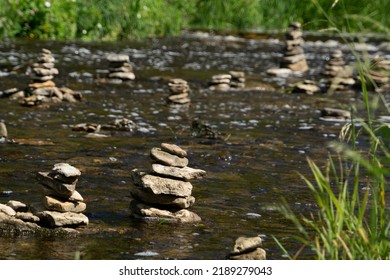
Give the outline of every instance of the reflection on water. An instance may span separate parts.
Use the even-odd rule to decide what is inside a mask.
[[[83,93],[84,102],[75,104],[63,103],[53,105],[46,109],[21,107],[15,100],[0,99],[0,117],[7,125],[9,136],[13,138],[45,141],[38,145],[27,141],[22,145],[0,145],[0,191],[11,191],[0,198],[0,204],[12,199],[30,203],[41,201],[41,188],[34,178],[36,172],[51,169],[54,163],[65,161],[79,168],[82,174],[77,187],[87,202],[87,214],[91,223],[78,238],[21,236],[15,237],[0,237],[0,259],[73,259],[78,251],[83,259],[224,259],[238,236],[265,235],[264,246],[270,259],[280,259],[282,254],[270,236],[275,235],[293,252],[300,247],[289,238],[296,230],[275,210],[282,197],[286,198],[295,211],[306,214],[315,209],[312,197],[296,172],[310,176],[305,157],[312,157],[321,164],[327,157],[326,143],[337,138],[341,125],[323,122],[318,119],[321,107],[345,107],[360,96],[313,96],[284,94],[282,88],[302,77],[289,80],[266,76],[265,70],[278,64],[282,44],[277,40],[214,40],[210,37],[201,38],[182,38],[110,43],[82,43],[42,41],[0,42],[0,90],[16,87],[23,88],[30,80],[24,72],[43,47],[50,49],[56,58],[56,66],[60,72],[55,83]],[[203,218],[202,223],[194,225],[147,224],[129,219],[129,201],[130,169],[149,165],[148,151],[162,142],[173,142],[188,150],[191,167],[204,169],[208,172],[205,179],[193,183],[196,202],[191,209]],[[130,83],[106,84],[97,81],[107,67],[104,55],[110,52],[129,54],[137,80]],[[79,123],[108,123],[117,118],[129,118],[141,126],[137,132],[124,131],[110,132],[107,138],[92,139],[70,128]],[[247,89],[224,92],[207,91],[207,84],[212,75],[230,70],[245,71],[247,78]],[[168,106],[165,101],[168,93],[166,82],[171,77],[183,78],[188,81],[191,88],[191,107]],[[307,43],[308,65],[315,65],[307,75],[316,80],[332,48],[327,45]],[[193,138],[191,131],[191,121],[198,118],[227,138],[226,142],[209,139]],[[348,54],[346,60],[353,58]]]

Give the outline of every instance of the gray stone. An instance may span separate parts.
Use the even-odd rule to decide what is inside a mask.
[[[80,170],[75,167],[70,165],[67,163],[59,163],[55,164],[53,169],[52,170],[67,177],[77,177],[81,175],[81,174]]]
[[[125,80],[134,80],[135,78],[135,74],[132,72],[112,72],[114,73],[109,73],[107,77],[116,79],[114,78]]]
[[[292,75],[293,71],[289,68],[273,68],[269,69],[265,72],[268,74],[276,76],[283,77],[287,76]]]
[[[141,172],[134,168],[131,173],[134,184],[138,186],[146,189],[146,190],[155,194],[164,194],[173,195],[181,197],[186,197],[190,196],[192,191],[192,187],[191,183],[178,180],[168,179],[170,178],[164,178],[148,174]]]
[[[16,218],[17,217],[10,216],[0,211],[0,230],[6,232],[14,233],[17,232],[30,232],[32,233],[41,228],[40,226],[34,223],[29,222],[25,222],[20,219]]]
[[[49,196],[45,196],[44,199],[44,204],[46,209],[49,210],[63,212],[70,212],[79,213],[85,211],[87,205],[83,202],[77,201],[65,201]]]
[[[8,133],[6,125],[5,126],[4,122],[0,122],[0,137],[4,137],[6,138],[8,137]]]
[[[249,251],[253,251],[253,250],[262,246],[262,239],[258,236],[254,237],[239,237],[235,242],[233,249],[232,254],[241,254]]]
[[[36,214],[44,225],[50,227],[72,227],[77,226],[88,225],[89,221],[88,217],[81,213],[65,212],[64,213],[53,211],[44,211]]]
[[[150,152],[151,158],[162,164],[170,166],[183,167],[187,166],[188,164],[188,160],[187,158],[183,158],[166,152],[161,150],[160,148],[152,148]]]
[[[161,222],[161,221],[177,223],[196,223],[201,221],[201,218],[195,213],[185,209],[180,210],[175,212],[166,210],[159,209],[133,200],[130,207],[132,216],[136,218],[140,218],[149,221],[157,221]]]
[[[7,206],[8,206],[15,210],[16,211],[23,212],[27,211],[29,207],[24,203],[23,203],[19,201],[11,200],[7,202]]]
[[[43,76],[58,75],[59,73],[58,69],[56,68],[46,69],[48,68],[33,68],[33,72],[37,75],[39,76]]]
[[[106,58],[109,62],[120,62],[129,63],[129,56],[124,54],[108,54]]]
[[[253,251],[244,254],[234,255],[230,255],[230,259],[233,260],[266,260],[266,252],[265,250],[261,248],[258,248]]]
[[[138,200],[144,202],[148,204],[155,204],[169,206],[182,209],[187,208],[191,206],[195,203],[195,199],[193,196],[183,197],[179,197],[172,195],[168,195],[162,194],[156,195],[145,190],[137,186],[132,186],[130,190],[132,196]]]
[[[161,150],[180,157],[185,157],[187,156],[187,152],[177,145],[168,143],[161,143]]]
[[[16,211],[9,206],[8,206],[4,204],[0,204],[0,212],[8,215],[9,216],[14,216],[16,215]]]
[[[206,174],[206,171],[200,169],[196,169],[186,166],[188,167],[179,168],[177,167],[167,166],[159,164],[152,164],[152,168],[153,172],[154,172],[161,175],[173,177],[183,180],[188,181],[190,180],[203,178]]]
[[[20,219],[25,222],[29,222],[36,223],[40,221],[39,217],[37,216],[36,216],[30,212],[17,212],[15,216],[15,218]]]
[[[82,201],[84,200],[80,193],[76,190],[75,190],[71,196],[63,196],[61,197],[57,192],[52,189],[45,186],[42,186],[44,195],[47,196],[51,196],[60,197],[69,201]]]
[[[75,183],[71,184],[67,184],[59,181],[52,177],[53,176],[51,173],[47,172],[38,172],[37,175],[37,180],[42,184],[47,187],[51,188],[53,190],[61,197],[70,197],[74,193],[76,185]]]

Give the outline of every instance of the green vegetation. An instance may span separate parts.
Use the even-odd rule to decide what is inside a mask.
[[[261,31],[285,29],[288,23],[292,21],[301,21],[305,30],[319,30],[328,28],[328,20],[318,8],[319,5],[338,26],[344,26],[348,31],[371,32],[384,32],[383,26],[390,26],[390,19],[386,14],[390,9],[390,1],[384,0],[304,0],[300,1],[292,0],[190,0],[186,1],[172,0],[61,0],[0,0],[0,37],[5,38],[25,37],[32,38],[101,40],[110,40],[175,35],[179,34],[181,30],[196,28],[210,30],[231,31],[235,32],[253,30]]]
[[[343,127],[340,133],[339,141],[332,143],[333,153],[329,158],[323,170],[312,160],[308,159],[309,166],[313,174],[313,178],[302,177],[314,196],[318,209],[317,213],[312,213],[309,217],[295,215],[286,202],[281,206],[280,210],[288,219],[294,223],[299,233],[295,238],[303,245],[294,255],[290,254],[276,238],[275,240],[290,259],[298,258],[305,248],[309,248],[315,255],[316,259],[360,259],[375,260],[390,259],[390,209],[388,204],[390,165],[390,125],[378,120],[379,113],[386,115],[390,114],[389,106],[380,93],[375,93],[371,87],[373,82],[368,79],[367,71],[370,67],[370,61],[362,61],[358,54],[352,49],[357,57],[360,76],[362,99],[364,106],[363,110],[365,115],[364,119],[360,119],[355,116],[357,109],[351,106],[352,120]],[[337,22],[320,6],[318,2],[313,0],[321,12],[327,19],[331,29],[341,32]],[[336,154],[337,164],[332,156]]]

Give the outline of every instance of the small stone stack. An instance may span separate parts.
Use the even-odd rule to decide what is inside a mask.
[[[328,88],[332,91],[339,92],[349,92],[350,87],[351,87],[355,84],[355,80],[353,78],[353,74],[351,70],[347,68],[345,62],[343,58],[343,52],[339,49],[337,49],[332,52],[330,59],[325,66],[325,70],[323,74],[330,78],[327,83]]]
[[[47,49],[42,49],[42,50],[37,60],[37,63],[32,64],[32,71],[30,76],[37,89],[38,88],[47,87],[48,85],[55,86],[54,82],[52,82],[54,76],[59,74],[58,69],[54,67],[55,58],[53,56],[51,51]]]
[[[299,82],[294,85],[292,89],[292,93],[304,93],[308,95],[312,95],[318,92],[320,92],[320,90],[319,86],[317,86],[316,82],[311,80],[304,80],[300,82]]]
[[[245,74],[244,72],[236,71],[229,71],[229,73],[231,76],[230,87],[233,88],[244,88],[245,86]]]
[[[226,90],[230,89],[230,84],[232,79],[232,75],[230,74],[219,74],[217,75],[213,75],[212,78],[211,82],[209,82],[209,89],[214,90]]]
[[[83,197],[76,190],[76,185],[81,172],[76,168],[66,163],[59,163],[54,165],[54,168],[49,172],[38,172],[37,180],[43,185],[44,196],[44,206],[46,210],[42,211],[37,211],[36,214],[44,225],[48,227],[75,227],[88,224],[89,222],[88,217],[81,213],[86,209],[86,205],[83,201]]]
[[[202,220],[197,214],[186,209],[194,204],[195,199],[192,195],[193,185],[188,181],[201,178],[207,173],[204,170],[191,168],[188,165],[187,153],[178,146],[174,144],[162,143],[160,148],[152,148],[150,152],[150,156],[152,160],[152,170],[148,172],[144,172],[137,169],[132,170],[132,175],[133,185],[131,188],[131,194],[133,199],[130,205],[131,215],[136,218],[140,218],[147,221],[152,220],[185,223],[194,223]]]
[[[186,104],[191,102],[189,95],[190,88],[186,80],[176,78],[175,79],[171,79],[168,84],[170,94],[167,99],[169,103],[178,104]]]
[[[367,82],[371,84],[372,84],[372,82],[376,92],[380,93],[384,91],[389,89],[389,81],[390,61],[386,60],[379,56],[376,56],[371,59],[370,63],[370,67],[368,73]]]
[[[133,72],[133,68],[131,64],[130,65],[130,60],[128,55],[120,54],[110,54],[106,56],[109,63],[109,68],[108,79],[111,79],[123,81],[128,81],[133,80],[135,79],[135,75]]]
[[[301,25],[299,22],[292,22],[288,27],[285,36],[285,44],[284,56],[282,59],[280,66],[282,68],[288,68],[293,71],[306,72],[308,69],[308,65],[305,56],[304,51],[301,45],[303,42],[302,36]]]
[[[239,237],[235,242],[235,244],[232,251],[228,254],[228,259],[235,260],[266,260],[266,251],[260,247],[262,247],[262,239],[258,236],[255,237]]]

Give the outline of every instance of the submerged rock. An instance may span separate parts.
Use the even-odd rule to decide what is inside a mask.
[[[262,239],[258,236],[254,237],[240,237],[236,240],[232,251],[229,253],[228,258],[234,260],[265,260],[266,258],[266,254],[265,249],[261,248],[262,244]]]

